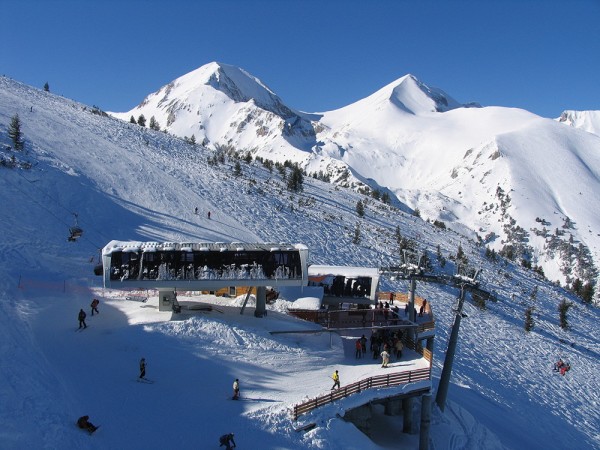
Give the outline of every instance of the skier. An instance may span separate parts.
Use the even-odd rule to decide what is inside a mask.
[[[99,300],[95,298],[94,298],[90,305],[91,307],[91,315],[93,316],[95,311],[98,315],[99,313],[97,307],[99,303]]]
[[[569,362],[566,362],[561,366],[559,370],[560,370],[560,374],[564,376],[570,369],[571,367]]]
[[[96,431],[98,427],[89,422],[89,416],[85,415],[84,415],[77,420],[77,426],[82,429],[86,430],[91,434]]]
[[[139,365],[140,369],[140,374],[139,378],[141,379],[145,379],[146,369],[146,365],[145,358],[141,358]]]
[[[196,214],[197,216],[198,212],[198,207],[195,207],[194,214]]]
[[[340,382],[338,370],[335,370],[335,371],[332,376],[333,381],[334,379],[334,384],[331,390],[334,390],[337,385],[338,390],[341,386],[340,387]]]
[[[381,351],[382,363],[382,368],[387,368],[388,366],[389,360],[389,356],[390,356],[386,349],[382,353]]]
[[[208,217],[208,219],[211,219],[211,213],[209,210],[207,215]]]
[[[234,382],[233,383],[233,392],[234,390],[233,398],[231,398],[235,400],[239,399],[239,379],[236,378]]]
[[[402,342],[400,338],[398,338],[395,344],[396,356],[398,360],[402,358],[403,343]]]
[[[364,334],[363,334],[360,339],[361,343],[363,357],[366,353],[366,347],[367,339]]]
[[[86,314],[83,310],[84,309],[80,309],[80,311],[78,315],[79,325],[79,329],[83,328],[87,328],[87,326],[85,322]]]
[[[226,446],[226,450],[231,450],[231,449],[236,447],[236,445],[234,439],[234,434],[232,433],[222,435],[219,440],[221,448],[224,444]],[[233,446],[230,445],[233,444]]]
[[[423,317],[423,314],[425,310],[427,302],[427,300],[423,300],[423,302],[420,308],[419,315],[421,317]]]
[[[355,358],[357,359],[361,358],[362,354],[362,345],[360,337],[356,342],[355,345]]]
[[[559,371],[564,364],[565,364],[562,359],[563,358],[559,358],[559,360],[555,363],[553,371]]]

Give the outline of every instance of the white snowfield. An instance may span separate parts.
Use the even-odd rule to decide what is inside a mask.
[[[217,449],[219,435],[233,431],[239,449],[376,449],[417,448],[418,436],[401,433],[401,416],[385,417],[379,407],[373,422],[372,440],[339,417],[350,407],[399,391],[401,387],[366,392],[318,409],[292,422],[290,408],[299,401],[330,391],[334,369],[340,371],[342,385],[381,372],[380,361],[354,359],[353,339],[327,333],[269,334],[273,331],[314,329],[315,325],[287,316],[284,312],[293,300],[314,295],[280,296],[263,319],[254,318],[252,304],[240,315],[241,300],[183,294],[180,302],[211,305],[212,311],[158,313],[153,292],[104,291],[93,271],[100,250],[111,240],[150,242],[298,242],[309,246],[311,264],[371,267],[399,265],[395,229],[429,254],[435,273],[453,274],[457,268],[450,259],[460,244],[472,265],[481,269],[480,284],[499,298],[480,308],[467,296],[445,413],[433,406],[430,439],[431,449],[600,448],[600,391],[597,386],[600,369],[599,313],[558,287],[513,264],[486,260],[483,249],[462,235],[435,226],[362,195],[305,177],[303,193],[289,193],[276,169],[272,172],[257,162],[241,162],[243,175],[233,176],[234,159],[215,165],[206,164],[213,152],[165,134],[90,112],[91,107],[0,77],[0,157],[33,163],[30,169],[0,167],[0,236],[0,449]],[[453,288],[418,282],[416,294],[428,300],[435,314],[436,328],[432,388],[436,392],[458,292]],[[16,112],[22,120],[26,150],[20,154],[8,149],[7,126]],[[568,314],[571,330],[559,328],[557,306],[564,298],[574,303]],[[85,414],[100,428],[92,437],[75,428],[75,420]],[[382,276],[380,290],[407,292],[407,283]],[[66,242],[74,211],[84,232],[78,242]],[[551,370],[559,356],[571,363],[572,369],[564,377]],[[533,332],[523,332],[524,310],[535,305]],[[147,360],[147,376],[154,384],[136,383],[140,357]],[[407,354],[400,362],[392,360],[392,371],[404,364],[416,367],[424,362]],[[230,401],[233,379],[240,379],[242,400]],[[77,332],[77,313],[83,307],[89,328]],[[357,217],[356,203],[367,198],[364,218]],[[317,426],[308,432],[296,432],[293,428],[312,422]],[[99,314],[91,317],[90,302],[99,297]],[[435,256],[438,245],[447,262],[443,268]],[[356,224],[360,225],[361,243],[353,243]],[[149,297],[146,302],[125,300],[127,296]]]

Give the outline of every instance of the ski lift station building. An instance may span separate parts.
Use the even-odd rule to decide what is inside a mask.
[[[332,307],[343,309],[345,305],[353,305],[362,306],[375,304],[377,301],[379,281],[380,276],[378,268],[343,266],[310,265],[308,268],[308,285],[323,288],[322,300],[323,304]]]
[[[105,288],[118,289],[157,289],[159,293],[159,310],[172,310],[176,302],[176,290],[206,290],[211,291],[234,286],[250,286],[256,288],[256,316],[263,316],[266,310],[266,287],[303,286],[308,285],[308,247],[302,244],[270,243],[217,243],[201,242],[191,243],[118,241],[114,239],[102,249],[102,275]]]

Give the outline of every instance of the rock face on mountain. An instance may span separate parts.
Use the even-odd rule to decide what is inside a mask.
[[[337,110],[318,113],[299,112],[287,105],[261,81],[239,68],[219,63],[210,63],[175,80],[149,96],[132,111],[112,114],[125,120],[142,115],[152,118],[166,131],[212,148],[232,150],[275,161],[297,163],[309,174],[368,194],[386,192],[397,205],[408,205],[426,219],[441,221],[460,232],[480,239],[485,245],[514,259],[542,267],[552,280],[595,279],[597,272],[582,260],[600,259],[600,232],[595,212],[600,206],[597,194],[600,190],[600,120],[595,112],[565,111],[559,120],[545,119],[522,109],[499,107],[482,107],[475,103],[462,104],[440,89],[429,87],[412,75],[402,77],[367,97]]]

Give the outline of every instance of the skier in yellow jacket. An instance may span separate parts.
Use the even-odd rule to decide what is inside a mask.
[[[333,381],[334,379],[334,384],[331,390],[334,390],[336,387],[336,385],[339,390],[340,386],[340,382],[338,370],[335,370],[335,371],[332,376]]]

